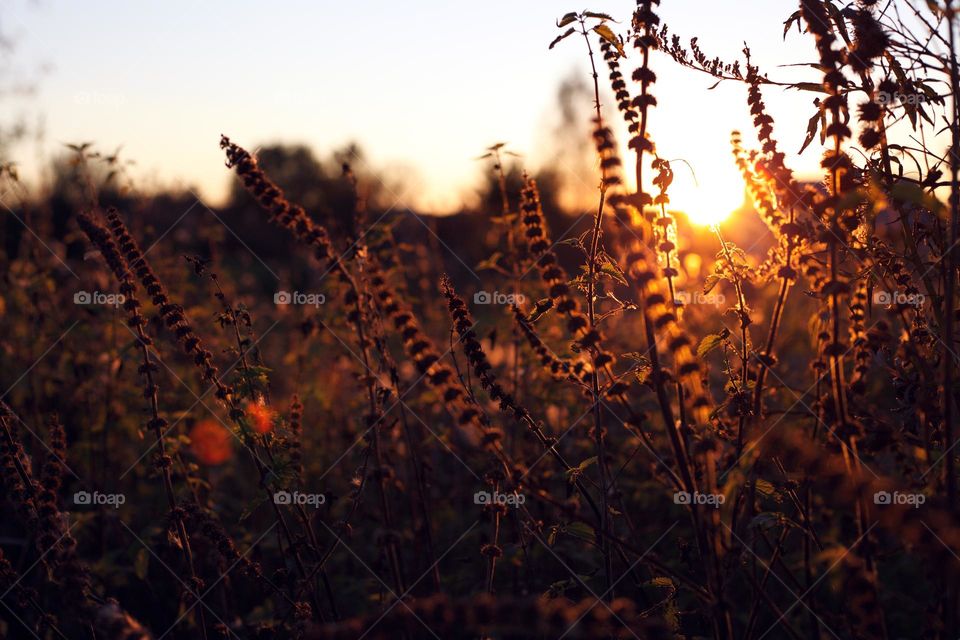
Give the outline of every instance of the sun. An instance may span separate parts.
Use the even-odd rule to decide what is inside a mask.
[[[734,167],[725,168],[699,175],[698,180],[694,180],[692,175],[677,171],[675,183],[670,188],[671,209],[681,212],[694,224],[706,226],[718,225],[728,218],[731,214],[743,207],[745,200],[743,180]]]

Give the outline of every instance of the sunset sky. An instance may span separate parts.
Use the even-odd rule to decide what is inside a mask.
[[[388,167],[412,187],[401,199],[407,205],[434,211],[453,211],[478,182],[476,157],[492,142],[507,141],[533,168],[550,161],[559,83],[573,72],[590,81],[583,40],[570,38],[550,52],[546,46],[558,32],[554,21],[566,11],[584,8],[544,1],[438,2],[287,2],[274,4],[268,16],[257,2],[158,3],[35,1],[14,0],[2,9],[2,31],[14,43],[13,64],[17,77],[36,79],[35,97],[0,99],[0,117],[42,114],[45,138],[15,151],[26,174],[35,173],[39,158],[62,150],[62,143],[88,141],[109,152],[122,144],[124,156],[137,162],[133,173],[145,183],[190,185],[213,204],[222,200],[230,180],[217,145],[221,132],[249,147],[276,141],[308,143],[321,154],[354,139],[362,145],[375,166]],[[731,127],[750,132],[743,85],[727,82],[709,92],[710,77],[686,71],[659,55],[655,60],[659,104],[650,127],[663,157],[686,159],[697,172],[702,191],[689,201],[724,203],[739,192],[728,140]],[[811,41],[794,32],[783,41],[781,24],[793,9],[793,2],[668,0],[659,15],[687,41],[696,34],[705,51],[731,60],[740,57],[744,37],[775,78],[818,80],[814,69],[774,66],[813,60]],[[777,135],[789,151],[800,149],[814,94],[769,90],[767,102],[777,121]],[[625,30],[633,2],[592,2],[589,9],[611,13]],[[819,154],[815,144],[794,168],[815,176]],[[677,167],[677,192],[692,189],[689,174]],[[628,75],[637,62],[631,58],[622,63]],[[621,122],[610,103],[607,112]]]

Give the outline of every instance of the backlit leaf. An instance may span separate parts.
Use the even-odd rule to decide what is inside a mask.
[[[600,24],[593,27],[593,31],[595,32],[611,44],[616,48],[620,56],[626,56],[622,45],[616,35],[609,27],[604,24]]]
[[[723,337],[719,334],[707,334],[700,343],[697,349],[697,356],[701,358],[718,347],[723,343]]]

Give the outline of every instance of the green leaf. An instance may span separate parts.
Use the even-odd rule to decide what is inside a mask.
[[[944,208],[943,203],[934,196],[927,192],[919,185],[903,181],[899,181],[890,190],[891,197],[896,201],[913,204],[924,208],[935,214],[940,213]]]
[[[550,44],[548,48],[552,49],[561,41],[574,33],[575,33],[575,29],[571,27],[564,33],[554,39]]]
[[[608,275],[626,287],[628,284],[619,267],[612,262],[608,261],[602,265],[601,272]]]
[[[721,345],[724,339],[720,334],[709,334],[703,338],[697,349],[697,356],[701,358]]]

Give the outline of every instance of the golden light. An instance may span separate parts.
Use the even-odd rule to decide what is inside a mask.
[[[671,209],[685,214],[693,224],[711,226],[719,224],[744,205],[745,195],[743,181],[735,167],[731,166],[718,167],[714,170],[704,174],[698,173],[696,181],[690,171],[685,171],[680,164],[674,163],[675,179],[670,191]]]

